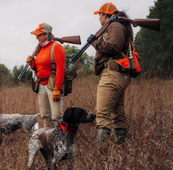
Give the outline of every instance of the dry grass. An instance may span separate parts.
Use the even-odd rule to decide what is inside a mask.
[[[77,153],[75,157],[74,166],[74,170],[113,170],[117,169],[122,170],[168,170],[173,169],[173,118],[172,114],[173,110],[173,97],[172,93],[173,81],[164,81],[154,79],[156,80],[133,80],[126,91],[125,102],[125,108],[130,127],[127,139],[126,145],[123,151],[116,151],[114,144],[114,137],[112,132],[107,158],[101,154],[93,152],[95,149],[95,136],[96,132],[95,127],[95,122],[90,124],[82,125],[79,128],[88,140],[83,137],[80,132],[77,135]],[[5,170],[21,170],[25,169],[28,157],[27,156],[27,151],[28,139],[23,129],[21,129],[12,134],[4,136],[0,150],[0,169]],[[7,88],[1,89],[0,95],[1,107],[1,112],[6,113],[26,113],[35,114],[39,112],[37,95],[32,92],[31,87],[20,86],[20,87],[5,89]],[[91,77],[93,78],[73,80],[73,93],[64,98],[64,110],[69,107],[74,106],[85,108],[88,111],[96,113],[96,93],[98,81],[98,77]],[[40,169],[45,169],[45,164],[41,155],[39,154],[34,165],[33,170]],[[65,161],[61,163],[61,169],[66,170],[67,168]],[[43,125],[41,118],[39,116],[40,127],[44,126]]]

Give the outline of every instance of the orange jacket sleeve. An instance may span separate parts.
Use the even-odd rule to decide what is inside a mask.
[[[65,73],[65,50],[61,44],[55,44],[54,49],[54,58],[56,65],[56,74],[55,83],[55,87],[58,87],[59,89],[63,89],[63,84]]]

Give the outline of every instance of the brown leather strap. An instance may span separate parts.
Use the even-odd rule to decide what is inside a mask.
[[[54,42],[53,46],[52,44],[51,53],[51,59],[52,71],[56,72],[56,64],[54,58],[54,47],[56,43],[57,45],[57,42]]]

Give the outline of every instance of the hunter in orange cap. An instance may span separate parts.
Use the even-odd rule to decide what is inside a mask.
[[[105,4],[100,8],[101,9],[95,12],[94,13],[94,14],[98,14],[103,13],[113,15],[116,10],[117,12],[117,10],[116,6],[111,3],[107,3]]]
[[[37,55],[33,58],[29,55],[26,61],[27,62],[31,63],[30,64],[31,69],[35,71],[37,78],[39,82],[38,90],[38,94],[40,113],[44,123],[44,127],[54,127],[61,121],[63,114],[63,96],[64,96],[62,92],[63,88],[63,84],[65,73],[65,50],[62,45],[54,41],[54,37],[52,33],[52,27],[45,23],[41,23],[36,29],[36,30],[31,32],[31,34],[35,35],[38,41],[41,46],[41,48]],[[52,86],[48,85],[52,84]]]
[[[103,34],[103,35],[98,38],[94,35],[90,35],[90,37],[86,40],[95,48],[96,52],[92,71],[94,75],[100,75],[100,79],[99,84],[97,90],[97,104],[96,125],[97,129],[96,142],[96,148],[102,151],[102,147],[107,145],[108,140],[110,136],[112,128],[114,128],[115,140],[115,145],[123,145],[126,139],[127,132],[129,127],[125,112],[124,105],[124,97],[125,91],[129,84],[131,79],[129,71],[130,63],[129,65],[129,60],[124,58],[122,54],[129,55],[129,42],[130,38],[133,39],[133,35],[131,27],[129,23],[112,22],[107,28]],[[106,3],[97,11],[93,14],[99,14],[99,19],[102,26],[109,20],[112,15],[121,16],[127,18],[127,15],[122,11],[118,11],[115,5],[111,3]]]

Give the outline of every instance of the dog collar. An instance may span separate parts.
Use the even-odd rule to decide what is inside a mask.
[[[60,128],[64,131],[71,134],[76,134],[78,127],[76,125],[63,121],[61,121]]]

